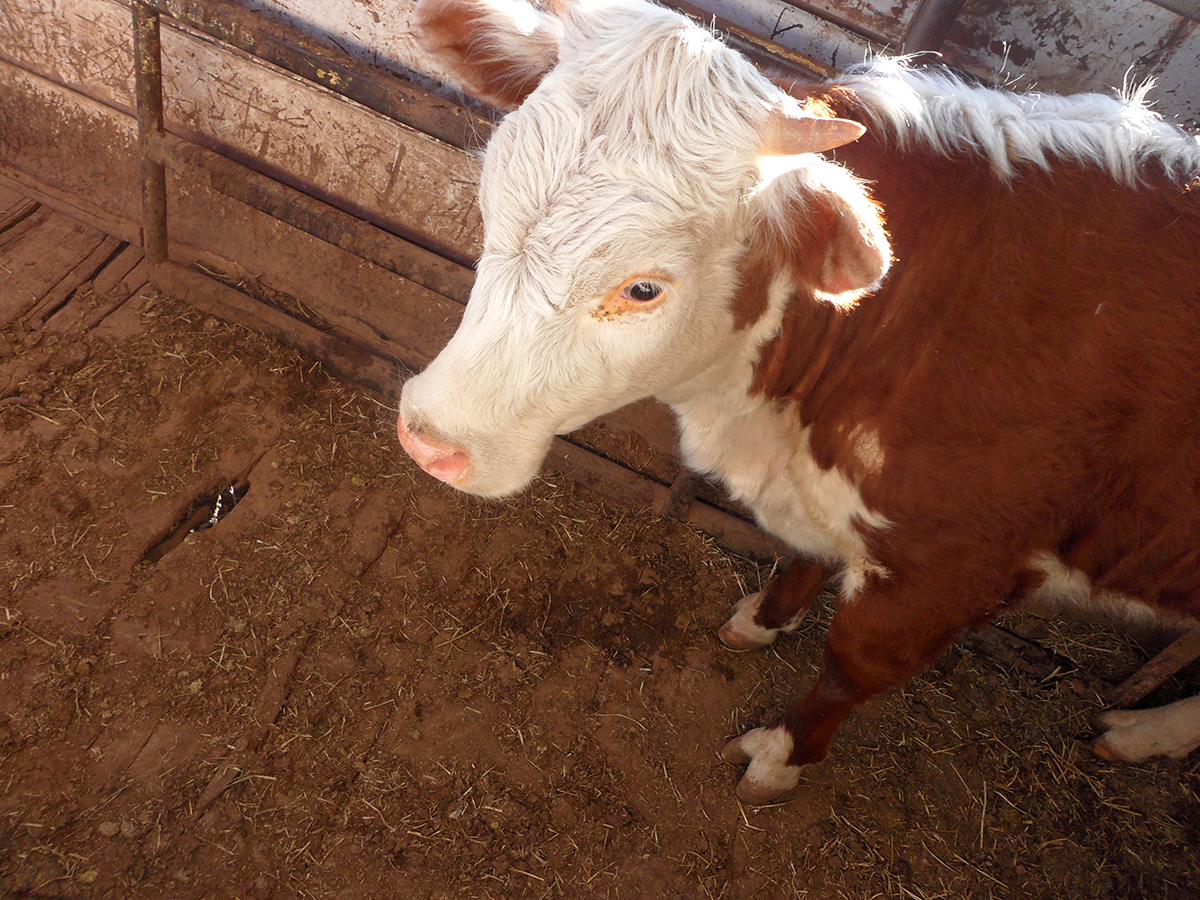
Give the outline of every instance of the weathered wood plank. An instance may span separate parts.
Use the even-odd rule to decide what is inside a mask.
[[[86,282],[94,278],[119,251],[121,243],[118,239],[104,235],[98,245],[83,259],[68,272],[32,307],[25,314],[25,318],[31,327],[38,327],[69,300],[72,294]]]
[[[1129,707],[1147,695],[1173,674],[1200,657],[1200,627],[1194,627],[1183,634],[1112,691],[1110,699],[1115,707]]]
[[[419,87],[406,79],[352,57],[332,42],[321,44],[297,30],[258,13],[249,11],[228,0],[210,0],[202,4],[184,0],[153,0],[152,6],[186,25],[299,76],[318,83],[412,128],[463,149],[476,149],[484,144],[492,129],[492,118]]]
[[[117,256],[112,259],[94,279],[92,287],[97,294],[106,294],[115,289],[138,264],[143,260],[143,255],[139,247],[132,245],[126,245]]]
[[[132,59],[131,13],[127,4],[113,2],[63,3],[58,0],[0,0],[0,57],[60,84],[87,91],[88,95],[104,104],[128,111],[133,109],[134,85]]]
[[[166,262],[155,267],[152,274],[153,284],[209,314],[247,327],[276,339],[321,362],[336,375],[365,386],[385,396],[395,395],[398,383],[396,363],[377,356],[357,345],[317,329],[197,271],[172,262]]]
[[[0,216],[8,215],[15,208],[28,202],[28,198],[15,191],[6,188],[0,187]]]
[[[86,211],[89,221],[108,233],[129,241],[128,226],[140,222],[140,187],[134,118],[6,62],[0,62],[0,149],[0,164],[23,193],[31,182],[38,182],[43,193],[29,195],[44,201],[57,197]],[[48,122],[54,122],[54,129],[45,127]]]
[[[36,200],[28,199],[23,200],[9,208],[0,218],[0,234],[3,234],[26,219],[38,209],[39,204]]]
[[[450,74],[421,50],[412,26],[416,0],[374,0],[369,4],[345,0],[257,0],[256,5],[268,16],[300,29],[322,43],[343,48],[363,61],[406,74],[415,74],[432,82],[451,83]]]
[[[9,186],[22,191],[34,200],[34,209],[38,205],[44,205],[70,216],[99,231],[117,236],[126,241],[139,240],[140,229],[137,223],[114,216],[83,198],[68,193],[0,161],[0,185]]]
[[[0,238],[0,327],[10,324],[30,310],[56,285],[101,244],[105,236],[99,232],[43,206]]]
[[[137,247],[127,246],[96,278],[90,285],[83,285],[64,306],[47,318],[43,327],[48,332],[81,334],[91,331],[144,287],[148,283],[150,268]]]
[[[36,210],[38,202],[11,189],[0,185],[0,235],[4,232],[26,218]]]
[[[179,189],[173,194],[171,226],[172,258],[185,263],[197,262],[221,274],[267,302],[284,305],[303,315],[310,324],[401,362],[414,370],[427,365],[453,333],[462,314],[462,305],[289,226],[264,213],[217,193],[207,186],[199,173],[179,173]],[[296,309],[297,299],[305,310]]]
[[[874,0],[702,0],[696,5],[789,47],[794,43],[812,39],[810,32],[827,29],[836,29],[855,41],[869,41],[878,47],[894,42],[897,46],[919,0],[897,0],[893,2]],[[827,42],[830,35],[822,35]]]
[[[474,278],[473,271],[284,185],[223,156],[168,134],[154,144],[152,151],[158,160],[175,168],[191,169],[204,177],[215,191],[269,214],[303,231],[460,303],[467,301]]]
[[[476,258],[481,244],[482,226],[476,202],[478,164],[475,158],[288,74],[249,63],[217,47],[167,29],[163,33],[167,129],[203,143],[214,143],[241,160],[253,160],[256,169],[280,174],[283,181],[305,188],[316,196],[334,198],[375,224],[465,264]]]
[[[23,240],[28,232],[41,226],[48,216],[52,215],[52,210],[39,210],[39,205],[35,203],[26,215],[21,216],[18,220],[11,223],[9,227],[0,233],[0,247]]]

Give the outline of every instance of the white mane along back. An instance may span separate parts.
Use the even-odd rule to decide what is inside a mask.
[[[1022,94],[971,85],[945,71],[913,70],[904,59],[881,58],[848,71],[837,83],[854,90],[877,125],[894,135],[903,147],[917,141],[947,155],[969,149],[984,155],[1001,178],[1011,179],[1018,164],[1029,163],[1048,169],[1050,156],[1096,164],[1124,184],[1136,185],[1142,165],[1155,159],[1169,177],[1185,182],[1200,174],[1200,139],[1167,122],[1149,108],[1146,98],[1151,81],[1118,97],[1092,93],[1067,96],[1047,95],[1034,92]]]

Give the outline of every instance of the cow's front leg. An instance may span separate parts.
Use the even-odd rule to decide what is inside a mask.
[[[739,798],[750,805],[774,801],[797,784],[802,766],[825,759],[837,729],[852,710],[870,697],[899,684],[934,661],[964,627],[982,618],[978,606],[948,602],[944,596],[914,596],[889,579],[847,598],[841,598],[827,638],[822,665],[816,683],[806,696],[792,704],[780,720],[772,726],[754,729],[726,744],[722,755],[727,761],[748,766],[736,790]]]
[[[773,642],[780,632],[790,632],[797,628],[832,573],[817,563],[805,560],[796,560],[768,582],[761,591],[744,597],[736,604],[734,613],[719,630],[719,638],[725,646],[735,650],[757,649]]]

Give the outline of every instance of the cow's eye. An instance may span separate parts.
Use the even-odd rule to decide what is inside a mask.
[[[619,319],[627,315],[633,315],[636,322],[640,315],[656,309],[670,297],[675,281],[668,276],[655,273],[639,273],[632,276],[606,296],[592,312],[595,317],[602,320],[610,320]]]
[[[627,286],[622,294],[629,299],[639,303],[646,303],[657,299],[665,289],[660,285],[650,281],[637,281]]]

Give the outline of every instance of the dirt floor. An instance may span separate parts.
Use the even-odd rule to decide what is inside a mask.
[[[741,808],[732,791],[740,773],[717,757],[726,739],[769,720],[813,678],[830,606],[768,651],[733,655],[714,636],[735,600],[770,574],[674,521],[618,507],[555,476],[513,501],[481,502],[458,495],[419,472],[399,451],[389,404],[336,383],[310,360],[145,288],[87,332],[9,325],[0,332],[0,897],[112,898],[879,898],[1195,898],[1200,884],[1200,759],[1135,767],[1102,762],[1086,749],[1100,681],[1118,682],[1146,658],[1147,648],[1104,627],[1062,626],[1025,616],[1014,624],[1069,661],[1048,675],[959,644],[932,670],[855,714],[841,732],[831,759],[810,769],[787,802],[763,809]],[[1195,675],[1171,680],[1158,697],[1197,688]]]

